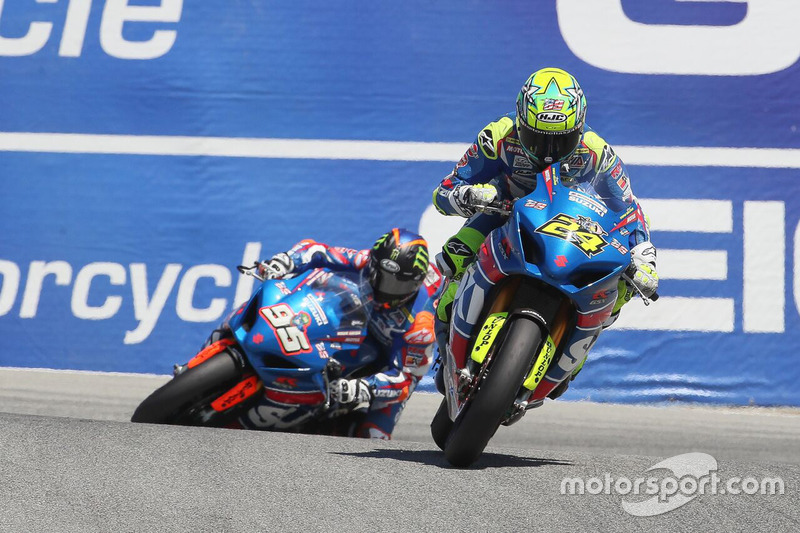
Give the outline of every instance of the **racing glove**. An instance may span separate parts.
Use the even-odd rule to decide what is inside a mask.
[[[358,379],[337,379],[330,382],[329,387],[331,399],[341,404],[350,406],[354,409],[358,409],[368,407],[372,399],[372,393],[369,386],[364,380]]]
[[[293,271],[294,267],[293,261],[289,255],[285,253],[279,253],[274,256],[270,260],[259,263],[258,268],[258,274],[262,276],[265,280],[269,280],[281,278]]]
[[[649,242],[642,242],[631,249],[632,264],[627,272],[632,282],[645,297],[650,298],[657,292],[659,282],[659,278],[656,269],[656,248]]]
[[[469,218],[482,208],[490,205],[497,197],[498,193],[496,188],[490,184],[478,184],[476,185],[461,185],[455,188],[453,195],[454,203],[462,216]]]

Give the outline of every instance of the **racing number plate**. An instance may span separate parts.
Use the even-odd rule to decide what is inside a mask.
[[[597,222],[586,217],[575,218],[564,213],[560,213],[536,229],[535,232],[565,240],[578,248],[589,258],[600,253],[609,243],[602,237],[607,234]]]

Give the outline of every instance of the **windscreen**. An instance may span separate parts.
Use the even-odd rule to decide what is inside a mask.
[[[372,293],[369,283],[362,282],[361,277],[358,273],[342,272],[336,273],[324,270],[322,274],[314,276],[308,285],[312,290],[324,291],[325,295],[324,300],[335,306],[340,319],[339,328],[362,328],[367,324],[372,307]]]
[[[614,186],[608,182],[614,179],[604,174],[597,174],[590,180],[581,183],[565,181],[565,185],[589,195],[603,202],[611,211],[618,212],[623,212],[632,204],[632,195],[627,201],[623,200],[622,195],[618,187],[614,190]]]

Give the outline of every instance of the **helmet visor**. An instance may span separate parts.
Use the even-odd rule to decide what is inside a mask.
[[[561,161],[571,154],[577,146],[580,140],[582,133],[582,128],[577,128],[567,133],[546,133],[534,130],[533,128],[521,121],[518,121],[518,135],[521,144],[527,153],[537,161],[543,163],[550,164]]]
[[[379,267],[374,269],[371,276],[371,282],[376,301],[386,303],[407,298],[414,294],[419,289],[422,280],[390,273],[385,271]]]

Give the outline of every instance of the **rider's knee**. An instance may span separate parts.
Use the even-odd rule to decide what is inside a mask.
[[[446,242],[440,254],[438,254],[436,259],[439,266],[445,276],[450,279],[460,279],[469,264],[473,261],[480,246],[485,239],[485,235],[476,229],[465,226],[455,235]]]

